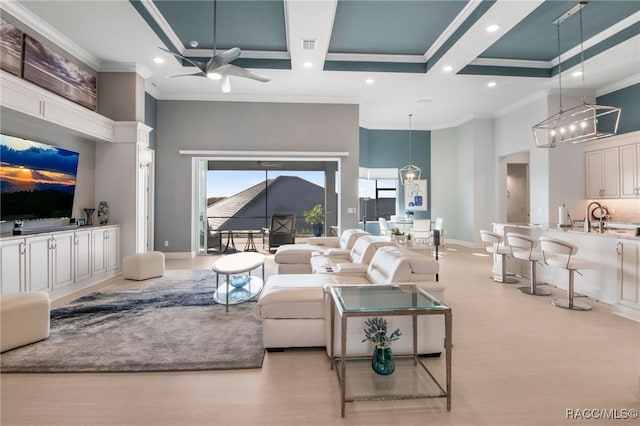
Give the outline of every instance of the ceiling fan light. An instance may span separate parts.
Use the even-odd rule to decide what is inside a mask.
[[[209,79],[215,80],[219,80],[222,79],[222,75],[218,73],[214,72],[210,72],[206,74]]]
[[[225,75],[221,83],[221,91],[224,93],[229,93],[231,90],[230,79],[228,75]]]

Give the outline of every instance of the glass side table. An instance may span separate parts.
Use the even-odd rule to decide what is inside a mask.
[[[446,398],[447,411],[451,410],[451,365],[452,343],[452,310],[416,285],[344,285],[330,287],[331,299],[331,349],[330,354],[331,368],[335,368],[341,391],[341,416],[345,417],[345,402],[395,399]],[[348,319],[353,317],[397,316],[412,315],[413,331],[413,355],[394,355],[396,362],[396,371],[389,376],[379,376],[371,369],[371,357],[347,357],[346,352],[348,335],[347,330]],[[431,373],[417,353],[418,322],[416,318],[421,315],[443,315],[445,319],[445,388],[441,385]],[[341,329],[340,354],[336,357],[335,350],[336,315],[338,316]]]

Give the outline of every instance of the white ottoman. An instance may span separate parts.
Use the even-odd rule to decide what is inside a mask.
[[[34,291],[30,292],[5,295],[0,296],[0,352],[2,352],[45,339],[49,337],[50,329],[50,302],[48,293],[43,291]]]
[[[163,252],[153,252],[137,253],[126,256],[123,259],[123,276],[125,279],[138,280],[143,280],[155,277],[160,277],[164,275],[165,265],[165,258]]]

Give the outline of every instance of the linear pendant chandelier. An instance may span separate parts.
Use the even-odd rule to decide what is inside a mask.
[[[411,127],[411,122],[412,114],[409,114],[409,164],[399,169],[401,184],[404,185],[412,183],[420,179],[421,169],[418,167],[412,164],[411,157],[412,152],[411,135],[412,130]]]
[[[617,107],[588,104],[584,92],[584,56],[583,41],[582,8],[589,2],[581,1],[553,22],[557,27],[558,58],[559,96],[559,112],[532,127],[534,138],[538,148],[553,148],[560,144],[570,144],[590,141],[616,135],[618,126],[621,108]],[[580,20],[580,46],[583,96],[582,97],[582,104],[563,111],[562,102],[562,63],[560,51],[560,24],[578,11]]]

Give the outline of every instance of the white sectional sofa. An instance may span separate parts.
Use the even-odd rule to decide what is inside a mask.
[[[350,252],[346,256],[343,252],[314,253],[310,260],[311,268],[313,273],[323,273],[352,274],[363,275],[367,270],[368,266],[377,250],[382,247],[389,246],[395,246],[395,243],[384,237],[368,235],[364,235],[356,240]]]
[[[278,274],[304,274],[312,272],[310,262],[311,257],[313,253],[332,253],[335,255],[340,253],[344,256],[348,256],[356,240],[360,237],[366,235],[371,235],[367,232],[359,229],[350,229],[343,231],[340,237],[313,237],[309,239],[307,244],[290,244],[279,246],[274,256],[274,260],[277,265],[278,270]]]
[[[289,274],[272,276],[267,281],[257,303],[257,317],[262,320],[263,344],[265,348],[315,347],[322,346],[330,350],[330,301],[327,289],[333,285],[416,284],[444,303],[444,285],[434,281],[439,269],[438,261],[397,246],[385,246],[377,250],[364,274]],[[444,320],[442,316],[419,316],[418,351],[422,354],[440,353],[444,347]],[[362,342],[365,317],[360,320],[350,320],[348,327],[349,336],[347,353],[351,355],[370,355],[372,349],[369,342]],[[403,335],[400,340],[394,342],[394,353],[410,353],[412,349],[412,324],[410,316],[387,317],[390,329],[400,328]],[[339,335],[336,335],[336,350],[339,350]]]

